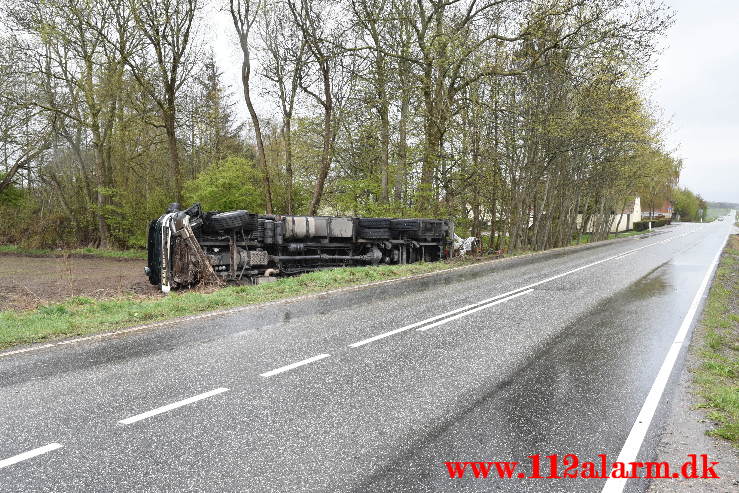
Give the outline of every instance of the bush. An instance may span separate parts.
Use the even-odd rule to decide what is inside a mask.
[[[264,209],[264,196],[261,173],[252,162],[242,157],[232,156],[210,166],[203,171],[194,179],[185,184],[184,195],[188,203],[200,202],[204,210],[219,210],[224,211],[242,209],[261,213]]]
[[[24,198],[24,194],[23,190],[16,188],[12,183],[0,193],[0,206],[16,206],[20,205]],[[0,181],[5,177],[5,173],[0,173]]]
[[[633,224],[633,229],[636,231],[643,231],[649,229],[649,223],[652,222],[652,228],[660,227],[666,225],[671,224],[671,219],[663,218],[664,219],[659,219],[636,221]]]

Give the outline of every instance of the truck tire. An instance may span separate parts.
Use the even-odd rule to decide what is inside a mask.
[[[358,232],[359,238],[366,239],[390,239],[391,235],[390,229],[386,228],[360,228]]]
[[[358,224],[359,228],[370,229],[386,229],[390,228],[391,223],[390,219],[384,218],[358,218]]]
[[[208,218],[208,223],[209,229],[220,231],[223,230],[247,230],[251,231],[257,228],[257,218],[256,214],[251,214],[243,210],[238,210],[214,214]]]

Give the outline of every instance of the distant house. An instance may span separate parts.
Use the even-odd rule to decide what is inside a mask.
[[[673,214],[673,210],[672,203],[666,200],[659,206],[661,207],[655,207],[653,213],[650,209],[646,209],[642,211],[642,217],[646,219],[661,216],[668,218],[672,218]]]
[[[639,197],[636,197],[626,205],[619,215],[614,211],[611,215],[611,225],[610,232],[617,232],[626,231],[632,229],[634,222],[641,220],[642,216],[642,211]],[[577,223],[578,228],[580,228],[582,224],[582,214],[578,214]],[[592,225],[595,218],[591,218],[590,223],[586,229],[590,233],[593,229]]]
[[[618,215],[614,215],[614,220],[612,221],[611,232],[617,232],[629,230],[633,228],[633,223],[640,220],[642,216],[642,211],[640,197],[635,197],[632,202],[631,200],[620,214],[620,219]]]

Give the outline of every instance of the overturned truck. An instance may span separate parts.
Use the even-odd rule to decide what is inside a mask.
[[[172,204],[166,213],[150,223],[148,235],[148,262],[145,272],[152,284],[159,285],[165,293],[173,288],[186,287],[205,282],[219,284],[225,282],[258,283],[278,276],[298,274],[331,267],[389,264],[404,264],[422,261],[435,261],[450,257],[453,248],[454,224],[449,220],[275,215],[254,214],[244,210],[203,212],[198,203],[183,211],[178,204]]]

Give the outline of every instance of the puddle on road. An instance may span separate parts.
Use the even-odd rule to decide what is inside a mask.
[[[670,276],[671,268],[670,264],[662,264],[648,273],[636,282],[630,286],[611,297],[603,303],[608,310],[613,304],[647,303],[658,302],[651,299],[667,293],[673,286],[670,280]]]
[[[672,266],[667,264],[657,268],[627,288],[605,300],[553,337],[547,347],[513,377],[514,383],[497,398],[503,402],[501,417],[509,431],[504,435],[524,438],[517,444],[509,444],[513,450],[558,450],[582,433],[592,436],[602,435],[610,428],[617,431],[631,418],[624,418],[627,400],[641,401],[642,394],[647,392],[680,323],[680,316],[675,316],[672,309],[677,292],[673,281]],[[579,422],[577,427],[552,421],[564,414]],[[525,412],[520,412],[522,400],[525,404]],[[559,450],[564,454],[572,451]]]
[[[531,358],[530,362],[505,381],[494,386],[455,416],[437,424],[431,432],[414,444],[394,468],[419,471],[413,485],[423,484],[429,490],[444,490],[449,481],[436,468],[446,460],[512,460],[521,462],[521,470],[528,472],[529,455],[578,454],[581,460],[597,459],[597,454],[606,453],[614,461],[673,339],[692,293],[691,289],[682,289],[676,280],[686,278],[685,269],[668,263],[658,267],[628,287],[602,302],[552,337],[544,349]],[[597,491],[602,487],[602,480],[555,480],[547,482],[548,491]],[[496,491],[540,491],[541,482],[511,479],[495,481]],[[374,490],[393,474],[386,477],[377,477],[367,490]],[[459,482],[460,489],[480,487],[479,482]]]

